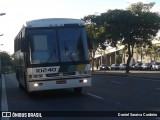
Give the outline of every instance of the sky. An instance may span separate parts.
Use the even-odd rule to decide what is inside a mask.
[[[6,15],[2,16],[0,16],[0,35],[3,34],[3,36],[0,36],[0,51],[5,51],[11,54],[15,53],[14,52],[14,39],[22,27],[22,26],[26,21],[30,20],[46,18],[75,18],[79,19],[84,17],[88,15],[97,14],[105,12],[109,9],[124,9],[128,7],[131,3],[142,2],[147,3],[151,2],[155,2],[156,4],[153,9],[153,11],[159,11],[160,13],[160,0],[0,0],[0,13],[6,13]]]

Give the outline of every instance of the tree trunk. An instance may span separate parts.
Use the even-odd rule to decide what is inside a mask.
[[[126,68],[126,72],[128,75],[129,71],[129,66],[132,56],[130,53],[128,56]]]
[[[126,68],[126,73],[129,74],[130,67],[129,69],[130,62],[133,56],[134,52],[134,46],[135,44],[134,43],[130,44],[132,45],[128,44],[128,49],[127,47],[128,51],[128,56]]]
[[[95,52],[96,51],[92,50],[92,59],[91,60],[92,72],[94,72],[94,62]]]
[[[130,44],[128,44],[128,56],[126,68],[126,72],[128,75],[129,71],[129,66],[132,56],[132,54],[130,48]]]

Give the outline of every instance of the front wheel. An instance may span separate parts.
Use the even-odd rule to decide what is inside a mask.
[[[75,94],[77,94],[78,95],[82,93],[82,87],[78,87],[80,88],[74,88],[74,90]]]
[[[19,84],[19,88],[21,89],[25,89],[24,88],[18,80]]]

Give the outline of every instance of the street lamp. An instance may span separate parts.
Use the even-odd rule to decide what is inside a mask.
[[[5,13],[0,13],[0,16],[5,15],[7,14]]]
[[[1,60],[2,62],[1,56],[0,54],[0,78],[2,74],[2,65],[1,62],[2,64]],[[0,46],[3,46],[3,44],[0,44]]]
[[[6,15],[6,13],[0,13],[0,16]],[[3,36],[5,34],[0,34],[0,36]]]

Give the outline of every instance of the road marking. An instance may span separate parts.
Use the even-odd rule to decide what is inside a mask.
[[[160,82],[160,80],[150,80],[156,82]]]
[[[123,84],[120,82],[114,81],[110,81],[110,83],[119,84]]]
[[[105,99],[104,98],[90,93],[87,93],[87,95],[97,98],[103,100],[101,99]]]
[[[160,90],[160,88],[156,88],[156,90]]]
[[[2,76],[2,90],[1,103],[1,111],[4,112],[2,111],[7,112],[8,112],[8,108],[7,99],[5,85],[4,77],[2,74],[1,78]],[[7,117],[2,117],[1,120],[9,120],[9,118]]]

